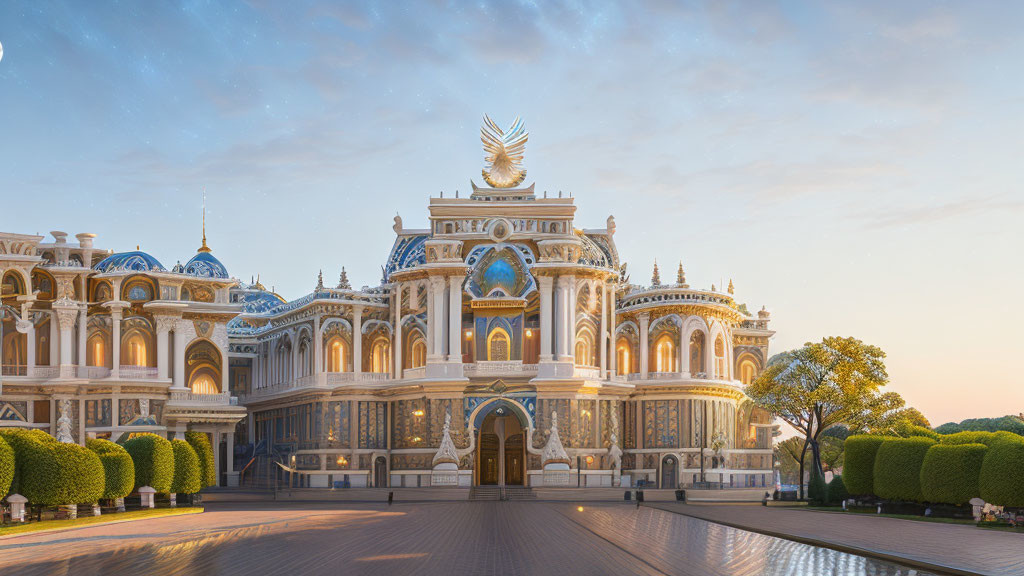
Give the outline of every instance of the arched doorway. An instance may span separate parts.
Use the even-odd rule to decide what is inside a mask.
[[[674,489],[677,487],[678,467],[678,462],[675,456],[669,455],[663,458],[662,465],[660,487],[664,489]]]
[[[475,461],[474,477],[476,485],[520,486],[525,485],[526,473],[526,457],[525,426],[521,415],[505,401],[495,402],[490,411],[483,416],[477,429],[477,451]]]
[[[375,459],[374,466],[374,487],[387,487],[387,459],[383,456],[379,456]]]

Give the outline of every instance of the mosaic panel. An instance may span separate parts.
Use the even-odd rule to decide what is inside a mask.
[[[643,416],[644,446],[652,448],[674,448],[679,446],[680,436],[680,419],[679,400],[650,400],[643,402]]]
[[[27,401],[11,401],[0,403],[0,420],[5,421],[12,421],[27,422]]]
[[[368,448],[383,449],[387,447],[387,402],[361,401],[359,405],[359,448]]]
[[[101,399],[99,400],[87,400],[85,403],[85,424],[87,428],[100,427],[108,427],[112,425],[111,399]]]

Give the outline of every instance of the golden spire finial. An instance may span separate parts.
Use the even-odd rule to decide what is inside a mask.
[[[685,274],[682,263],[680,260],[677,272],[677,284],[682,285],[686,285]]]
[[[660,279],[660,275],[658,265],[655,259],[654,264],[652,278],[651,282],[652,286],[660,286],[661,284]]]
[[[203,199],[202,226],[202,246],[198,250],[198,252],[211,252],[211,249],[207,245],[205,231],[205,213],[206,195],[204,190]]]
[[[732,279],[730,278],[727,290],[730,295],[734,294],[734,285]]]

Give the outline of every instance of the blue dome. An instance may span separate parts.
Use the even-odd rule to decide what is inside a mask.
[[[496,260],[488,266],[484,273],[484,280],[488,288],[492,289],[499,286],[503,288],[505,293],[511,295],[515,289],[516,281],[516,271],[509,262],[502,258]]]
[[[200,251],[190,260],[185,265],[183,269],[183,273],[194,276],[206,278],[229,278],[229,275],[224,265],[210,252]]]
[[[129,252],[116,253],[107,257],[93,267],[100,272],[127,271],[137,271],[141,272],[150,271],[166,271],[162,264],[152,256],[144,252],[138,251],[133,251]]]
[[[239,303],[241,303],[244,311],[248,313],[263,313],[271,310],[284,303],[280,297],[270,291],[252,289],[244,291],[239,298]]]

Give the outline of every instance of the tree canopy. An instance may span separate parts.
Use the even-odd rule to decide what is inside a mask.
[[[959,423],[950,422],[936,427],[935,431],[941,434],[952,434],[965,431],[984,431],[991,432],[1006,431],[1022,435],[1024,435],[1024,415],[1018,416],[1009,415],[998,418],[984,418],[968,419],[964,420]]]

